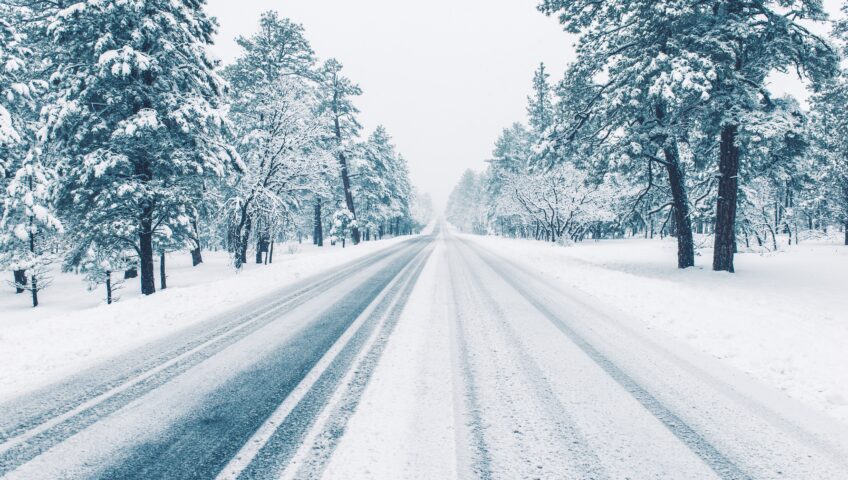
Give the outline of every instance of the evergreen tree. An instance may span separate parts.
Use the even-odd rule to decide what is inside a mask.
[[[408,199],[410,195],[408,175],[405,162],[397,152],[384,126],[378,126],[369,138],[358,149],[357,155],[352,163],[355,178],[354,191],[359,213],[359,225],[364,231],[366,238],[381,236],[384,232],[387,224],[408,219],[409,211]]]
[[[555,113],[553,100],[553,92],[549,82],[550,75],[542,62],[539,67],[534,73],[532,88],[532,94],[528,96],[527,115],[533,138],[533,148],[532,157],[526,158],[533,164],[550,164],[551,160],[544,157],[552,152],[546,146],[546,140],[550,134],[550,130],[553,126]]]
[[[471,170],[466,170],[457,185],[450,194],[446,210],[446,219],[461,231],[470,233],[483,234],[487,232],[485,189],[486,180],[484,176],[476,173]]]
[[[309,80],[313,75],[310,69],[314,62],[313,52],[303,35],[302,27],[269,12],[262,15],[258,33],[251,37],[238,39],[244,53],[225,72],[233,88],[231,114],[235,124],[239,152],[245,164],[241,175],[233,179],[226,188],[226,209],[229,215],[229,237],[235,265],[238,269],[246,260],[251,233],[257,238],[257,262],[269,249],[274,237],[284,228],[293,227],[295,218],[304,204],[328,193],[327,179],[332,171],[331,156],[322,143],[331,133],[329,115],[320,111],[319,93]]]
[[[826,40],[810,32],[804,23],[826,20],[827,16],[820,1],[810,0],[751,2],[729,0],[713,5],[698,5],[690,8],[700,16],[692,29],[693,41],[687,50],[707,61],[715,75],[712,79],[712,95],[708,113],[720,143],[718,163],[719,177],[717,204],[713,270],[734,272],[733,258],[737,248],[736,223],[740,169],[751,159],[745,139],[757,136],[746,133],[760,129],[779,120],[768,120],[768,114],[776,109],[765,88],[766,78],[774,71],[786,71],[790,68],[818,85],[835,75],[838,62],[837,52]]]
[[[52,204],[49,187],[53,181],[52,175],[40,162],[39,149],[33,149],[25,159],[6,188],[3,215],[0,225],[0,265],[15,271],[25,272],[28,278],[23,283],[16,277],[16,288],[26,289],[31,292],[33,308],[39,305],[38,293],[49,285],[48,269],[54,258],[50,249],[51,236],[63,232],[62,225],[52,212]]]
[[[193,192],[202,177],[224,175],[238,157],[224,139],[227,122],[220,104],[224,86],[206,52],[216,25],[203,11],[204,0],[162,0],[115,2],[86,0],[54,12],[48,30],[52,40],[50,55],[56,67],[50,81],[56,86],[55,101],[49,106],[46,138],[62,150],[59,189],[60,212],[72,220],[74,235],[80,239],[107,245],[116,243],[135,252],[140,264],[142,294],[155,292],[153,259],[155,235],[164,234],[186,239],[191,227]]]
[[[12,11],[10,7],[0,4],[0,178],[5,178],[11,162],[11,149],[17,146],[22,142],[23,119],[20,110],[30,100],[27,87],[22,76],[25,69],[26,50],[22,38],[6,19],[11,17]]]
[[[848,103],[848,70],[843,66],[838,76],[826,85],[813,99],[815,143],[817,155],[818,183],[823,205],[829,215],[844,230],[844,244],[848,246],[848,134],[848,114],[845,107]],[[844,51],[848,55],[848,19],[844,18],[835,24],[833,35],[842,43]],[[848,1],[842,4],[842,13],[848,17]]]
[[[578,46],[580,78],[606,77],[570,122],[583,127],[592,116],[615,126],[608,137],[630,145],[628,154],[662,166],[667,170],[678,240],[678,263],[681,268],[693,265],[690,204],[680,144],[689,142],[695,124],[720,143],[714,269],[733,271],[733,260],[739,171],[740,131],[756,121],[754,117],[772,104],[763,87],[767,74],[793,65],[816,81],[832,74],[836,59],[832,47],[800,25],[804,20],[822,20],[824,16],[820,1],[767,2],[747,2],[732,0],[718,2],[625,0],[608,2],[595,2],[587,0],[545,0],[540,7],[546,14],[557,14],[568,31],[582,35]],[[793,15],[784,15],[777,11],[791,10]]]
[[[687,117],[694,107],[709,97],[708,86],[713,70],[699,57],[685,50],[691,39],[691,24],[701,12],[678,1],[662,2],[639,0],[604,2],[592,2],[585,0],[545,0],[540,8],[547,14],[557,14],[568,31],[581,34],[578,46],[578,62],[567,74],[565,82],[573,86],[561,111],[566,114],[557,141],[568,144],[581,139],[613,141],[612,156],[630,159],[640,164],[646,162],[652,172],[654,164],[665,169],[678,242],[678,268],[694,266],[694,245],[684,165],[681,159],[679,145],[687,136]],[[648,191],[654,189],[653,175],[649,175]],[[605,77],[602,83],[593,83],[592,79]],[[610,153],[606,153],[601,162],[606,163]],[[624,170],[633,170],[633,166],[626,165]]]
[[[28,185],[19,185],[15,188],[7,184],[14,179],[29,178],[30,172],[45,174],[36,178],[34,188],[50,189],[51,185],[38,183],[50,177],[49,151],[44,153],[38,138],[40,126],[39,109],[49,86],[40,76],[47,66],[40,53],[44,43],[39,34],[40,25],[34,12],[24,4],[0,2],[0,187],[7,198],[0,205],[15,203],[14,194],[27,189]],[[27,272],[22,269],[13,269],[17,293],[23,293],[27,287]],[[9,260],[23,266],[33,262],[10,255]],[[52,210],[52,197],[43,199],[43,207]],[[13,227],[18,224],[11,221],[8,225]],[[13,237],[15,232],[5,232]],[[39,288],[45,287],[47,283],[43,282]],[[15,212],[6,212],[13,216]]]
[[[353,98],[362,94],[361,89],[355,84],[341,74],[342,65],[333,58],[325,62],[319,73],[323,98],[322,109],[331,119],[332,136],[328,141],[332,145],[339,164],[339,170],[346,209],[353,219],[351,223],[351,234],[354,245],[358,244],[360,240],[360,232],[358,224],[350,177],[350,170],[348,158],[355,139],[359,134],[361,127],[356,116],[360,112],[353,103]]]

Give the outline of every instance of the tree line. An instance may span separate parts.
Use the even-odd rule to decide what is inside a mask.
[[[420,228],[420,212],[429,208],[429,197],[417,195],[410,183],[406,163],[383,126],[363,140],[355,100],[361,91],[335,59],[319,61],[300,25],[269,11],[262,15],[255,33],[237,39],[242,54],[231,64],[223,67],[207,53],[218,23],[204,12],[204,0],[101,1],[97,0],[0,0],[0,179],[3,199],[0,226],[0,268],[14,272],[11,282],[18,292],[29,291],[36,307],[39,291],[49,284],[51,263],[83,274],[90,285],[104,285],[111,304],[115,280],[138,277],[143,295],[156,292],[156,256],[159,260],[160,288],[166,288],[165,252],[190,251],[194,266],[203,262],[203,249],[227,249],[236,268],[241,268],[253,251],[257,263],[272,263],[275,242],[309,238],[316,244],[369,240],[412,233]]]
[[[820,1],[655,0],[544,0],[538,8],[544,14],[557,17],[566,31],[576,36],[576,59],[554,85],[543,64],[536,70],[527,109],[527,124],[517,123],[502,131],[484,173],[466,172],[449,198],[448,219],[463,230],[553,241],[579,241],[589,238],[670,235],[677,238],[677,267],[693,267],[697,237],[710,239],[713,249],[713,270],[734,272],[734,255],[741,247],[777,249],[782,237],[791,244],[807,236],[842,230],[848,246],[848,75],[845,62],[848,21],[830,21]],[[791,96],[774,97],[766,87],[775,72],[798,74],[812,90],[808,107]],[[830,35],[818,35],[810,28],[833,30]],[[848,15],[848,2],[841,7]]]

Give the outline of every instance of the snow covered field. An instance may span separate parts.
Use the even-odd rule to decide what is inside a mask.
[[[672,240],[615,240],[585,243],[564,247],[539,242],[464,235],[468,239],[504,256],[564,288],[580,290],[617,309],[637,327],[671,336],[844,422],[848,422],[848,295],[844,292],[848,277],[848,247],[825,241],[803,243],[772,254],[742,254],[737,256],[737,274],[718,273],[710,271],[711,252],[702,250],[694,268],[683,271],[674,268],[676,243]]]
[[[0,401],[25,393],[104,360],[164,336],[304,278],[388,247],[410,237],[399,237],[343,249],[339,246],[314,247],[310,244],[278,245],[275,249],[274,263],[266,267],[247,262],[242,272],[234,272],[226,252],[204,252],[205,263],[193,268],[188,252],[167,257],[168,288],[144,299],[139,292],[138,279],[127,280],[119,294],[120,300],[112,305],[105,305],[103,286],[89,292],[82,277],[74,274],[55,272],[53,285],[42,292],[42,305],[32,309],[27,293],[17,294],[10,285],[0,289],[0,376]],[[12,279],[12,272],[0,272],[4,278]]]

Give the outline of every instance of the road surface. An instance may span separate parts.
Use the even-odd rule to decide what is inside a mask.
[[[265,297],[35,393],[0,406],[0,476],[12,479],[92,478],[116,479],[381,478],[605,479],[609,478],[848,479],[848,441],[843,427],[830,424],[788,400],[677,345],[645,336],[594,299],[554,288],[512,259],[503,258],[442,228],[432,235],[417,237]]]

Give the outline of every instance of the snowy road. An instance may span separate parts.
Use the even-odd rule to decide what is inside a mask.
[[[848,478],[848,437],[843,426],[830,424],[797,404],[668,340],[647,336],[594,299],[555,289],[534,273],[467,240],[444,231],[410,240],[258,301],[32,395],[0,406],[0,474],[10,478],[328,478],[332,479],[563,478]]]

